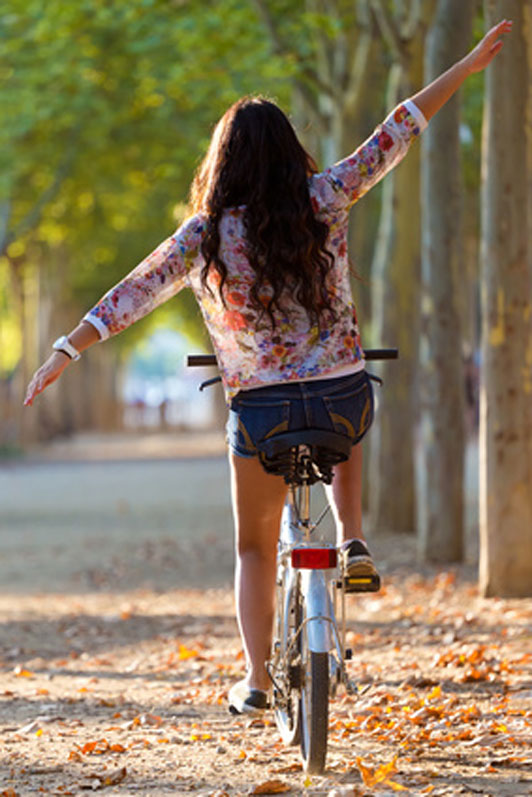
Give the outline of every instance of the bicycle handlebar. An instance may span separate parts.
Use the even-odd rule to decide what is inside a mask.
[[[380,348],[378,349],[371,349],[365,350],[365,360],[386,360],[397,359],[399,355],[397,348]],[[214,354],[192,354],[187,356],[186,361],[187,366],[191,367],[204,366],[217,366],[217,361]]]

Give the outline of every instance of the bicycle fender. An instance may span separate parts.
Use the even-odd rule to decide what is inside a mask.
[[[316,652],[328,652],[333,649],[335,645],[332,625],[333,611],[324,574],[322,570],[301,570],[300,574],[301,580],[301,589],[305,610],[305,619],[307,627],[308,644],[311,651]]]

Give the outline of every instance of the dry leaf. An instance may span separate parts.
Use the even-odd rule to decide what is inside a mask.
[[[81,753],[87,755],[100,755],[108,751],[109,747],[109,744],[105,738],[89,742],[87,742],[81,749]]]
[[[29,723],[18,730],[17,733],[26,734],[33,733],[39,730],[40,726],[40,720],[34,720]]]
[[[19,665],[17,665],[14,669],[14,674],[18,677],[34,678],[34,673],[31,671],[26,669]]]
[[[185,645],[181,644],[179,646],[178,660],[185,660],[191,658],[197,657],[200,653],[196,650],[187,648]]]
[[[388,781],[388,777],[396,772],[396,767],[397,755],[391,761],[376,768],[371,767],[364,763],[361,758],[357,757],[356,762],[358,768],[361,774],[364,784],[371,788],[380,783],[385,782],[391,785],[391,781]]]
[[[106,772],[100,774],[96,773],[88,775],[87,780],[78,785],[80,789],[87,790],[97,790],[116,785],[122,782],[125,778],[127,774],[126,766],[110,773]]]
[[[123,781],[127,775],[127,771],[126,767],[123,767],[110,774],[106,774],[103,779],[103,784],[106,786],[115,785]]]
[[[291,786],[279,780],[272,780],[258,784],[248,793],[254,795],[259,794],[263,794],[267,795],[285,793],[291,790]]]
[[[299,762],[293,762],[291,764],[277,768],[274,770],[278,773],[285,773],[298,772],[302,770],[302,764]]]

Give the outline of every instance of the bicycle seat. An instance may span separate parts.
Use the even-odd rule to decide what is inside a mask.
[[[351,453],[352,443],[348,437],[328,430],[311,428],[276,434],[259,442],[257,446],[261,463],[267,472],[283,476],[287,484],[300,485],[304,483],[312,484],[318,481],[330,484],[332,480],[332,467],[342,461],[347,460]]]

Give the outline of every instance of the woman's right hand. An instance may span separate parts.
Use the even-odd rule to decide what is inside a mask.
[[[68,355],[56,350],[35,373],[30,382],[27,389],[24,401],[24,406],[31,406],[35,397],[45,389],[49,385],[56,381],[71,361]]]
[[[510,33],[512,29],[512,21],[504,19],[499,23],[491,28],[483,38],[469,54],[463,59],[470,73],[480,72],[488,66],[503,46],[503,42],[500,38],[502,35]]]

